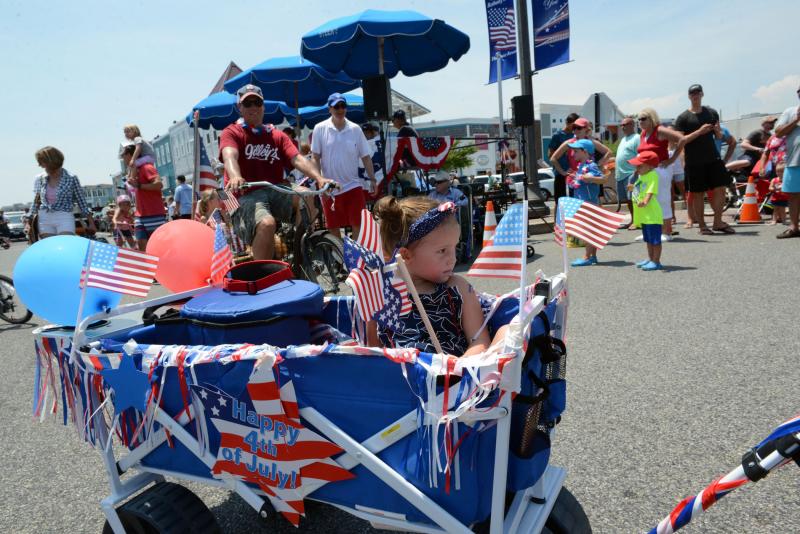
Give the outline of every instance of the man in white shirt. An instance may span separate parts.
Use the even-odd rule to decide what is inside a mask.
[[[340,186],[334,191],[334,197],[322,196],[322,205],[328,229],[333,230],[348,226],[352,227],[353,235],[357,236],[360,229],[360,215],[365,206],[365,194],[362,186],[363,180],[358,176],[359,159],[365,168],[373,191],[376,183],[368,143],[360,127],[346,119],[347,104],[345,98],[340,93],[333,93],[328,100],[328,107],[331,117],[317,124],[313,131],[311,148],[314,160],[321,171],[322,176],[334,181]]]

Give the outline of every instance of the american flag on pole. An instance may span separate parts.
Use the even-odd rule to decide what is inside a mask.
[[[215,189],[219,188],[219,182],[210,163],[202,138],[200,138],[199,141],[200,158],[199,173],[199,185],[198,190],[202,191],[210,189]]]
[[[569,197],[561,197],[558,204],[555,234],[556,244],[563,245],[563,233],[584,240],[601,250],[611,239],[625,218],[622,214],[611,212],[592,203]]]
[[[353,291],[356,302],[356,306],[361,317],[365,321],[371,320],[376,312],[382,309],[385,305],[384,293],[383,262],[381,258],[373,252],[368,250],[348,237],[344,238],[344,258],[346,266],[351,270],[345,282]]]
[[[490,43],[494,44],[495,50],[510,50],[516,48],[516,31],[514,11],[513,8],[500,7],[487,10],[487,15],[489,31],[489,37]]]
[[[192,385],[195,401],[200,405],[205,416],[200,418],[204,424],[207,418],[220,433],[220,442],[212,472],[215,477],[232,476],[247,483],[257,484],[266,495],[274,508],[296,527],[304,513],[304,497],[329,482],[351,479],[355,476],[329,457],[344,452],[341,448],[301,424],[293,383],[289,380],[280,385],[275,379],[275,371],[266,359],[253,369],[245,391],[235,397],[220,389],[199,385]]]
[[[225,235],[223,224],[217,224],[215,227],[215,237],[214,241],[210,275],[211,283],[215,285],[220,283],[233,262],[233,256]]]
[[[153,282],[158,263],[158,257],[130,249],[117,247],[113,245],[101,243],[93,243],[87,256],[88,265],[85,265],[81,280],[88,287],[95,287],[119,293],[142,297],[146,297]]]
[[[238,200],[232,193],[228,193],[223,190],[225,189],[218,189],[218,194],[228,214],[233,214],[240,206]]]
[[[523,263],[522,247],[527,231],[527,210],[523,209],[524,203],[511,205],[497,226],[492,242],[481,251],[467,274],[469,276],[493,278],[510,278],[519,279]]]

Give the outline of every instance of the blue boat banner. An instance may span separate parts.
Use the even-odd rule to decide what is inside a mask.
[[[517,50],[516,27],[514,5],[514,0],[485,0],[490,48],[489,84],[497,82],[497,55],[500,54],[502,80],[518,76],[517,63]]]
[[[565,63],[569,61],[569,13],[568,0],[533,0],[534,54],[535,71],[538,71]]]

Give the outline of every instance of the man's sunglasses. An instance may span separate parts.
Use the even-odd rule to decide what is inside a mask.
[[[242,103],[243,108],[259,107],[263,105],[263,101],[261,100],[257,100],[253,99],[251,100],[247,100]]]
[[[585,128],[582,126],[573,126],[573,130],[581,130]]]
[[[332,107],[335,109],[346,109],[348,104],[341,102]]]

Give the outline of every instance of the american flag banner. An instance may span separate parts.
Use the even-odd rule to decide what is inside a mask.
[[[555,232],[555,241],[562,246],[564,233],[583,240],[600,249],[608,243],[625,219],[624,215],[608,211],[594,204],[570,197],[561,197],[558,203]]]
[[[488,246],[484,247],[467,273],[468,276],[492,278],[508,278],[519,279],[525,259],[522,254],[523,246],[527,232],[527,209],[523,209],[525,202],[513,205],[508,209],[498,225],[493,240]]]
[[[220,185],[209,159],[204,143],[200,137],[199,149],[200,151],[199,182],[198,191],[203,191],[209,189],[217,189]]]
[[[386,156],[390,166],[387,178],[391,179],[399,170],[403,161],[412,166],[424,170],[435,170],[440,168],[446,159],[452,147],[452,137],[425,137],[421,138],[409,137],[387,139]]]
[[[490,67],[489,72],[489,84],[498,82],[498,69],[497,61],[500,60],[500,76],[502,80],[515,77],[518,72],[516,30],[514,0],[485,0],[489,42]]]
[[[215,225],[215,235],[210,273],[210,279],[213,286],[221,283],[224,276],[231,266],[233,262],[233,255],[227,241],[224,229],[224,225],[220,223]]]
[[[280,386],[275,379],[275,370],[266,359],[254,367],[244,392],[235,397],[220,389],[205,385],[192,385],[195,402],[209,420],[220,433],[220,442],[212,474],[220,478],[232,476],[248,483],[257,484],[266,495],[273,507],[295,526],[299,525],[300,517],[305,515],[303,497],[327,483],[351,479],[355,476],[330,458],[344,450],[301,424],[295,392],[290,379]]]
[[[88,287],[95,287],[119,293],[142,297],[146,297],[153,282],[158,264],[158,257],[134,250],[125,248],[120,248],[109,244],[93,242],[89,249],[81,280]]]

